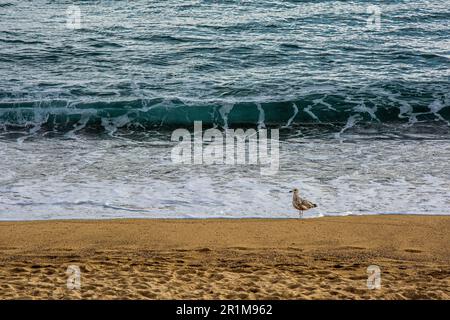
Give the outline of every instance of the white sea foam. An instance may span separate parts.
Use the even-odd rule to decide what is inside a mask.
[[[170,159],[171,142],[161,144],[161,140],[132,141],[114,138],[106,139],[80,137],[76,139],[29,139],[20,144],[12,140],[1,141],[0,220],[100,218],[242,218],[255,217],[288,218],[296,217],[297,213],[291,206],[290,189],[295,186],[299,188],[302,195],[318,204],[318,208],[305,213],[306,218],[335,215],[385,214],[450,214],[450,169],[447,162],[450,157],[450,140],[346,140],[290,138],[280,144],[280,171],[276,176],[262,177],[257,166],[198,165],[174,165]]]

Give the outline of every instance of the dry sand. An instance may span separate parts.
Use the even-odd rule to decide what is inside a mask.
[[[298,220],[294,219],[272,220],[266,219],[220,220],[133,220],[0,222],[0,298],[47,299],[99,298],[104,299],[178,299],[281,299],[410,299],[414,298],[450,299],[450,216],[393,216],[368,216],[334,217]],[[78,265],[81,270],[81,290],[68,290],[66,284],[66,270],[69,265]],[[367,267],[374,264],[381,268],[381,289],[369,290],[367,286]]]

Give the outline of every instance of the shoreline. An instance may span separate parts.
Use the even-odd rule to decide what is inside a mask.
[[[0,221],[0,299],[179,299],[415,299],[450,299],[450,215],[355,215],[349,216],[329,216],[316,219],[277,218],[273,219],[237,218],[223,219],[126,219],[68,220]],[[82,275],[81,290],[70,290],[66,287],[67,269],[71,265],[79,266]],[[367,288],[367,268],[371,264],[381,268],[382,288],[374,291]]]
[[[203,221],[214,220],[222,220],[226,221],[231,220],[268,220],[266,221],[275,220],[303,220],[318,219],[335,218],[358,217],[380,217],[391,216],[406,217],[410,216],[431,217],[438,216],[436,217],[450,216],[450,213],[444,213],[440,214],[432,213],[434,214],[414,213],[371,213],[365,214],[330,215],[312,216],[303,216],[301,219],[294,215],[290,217],[258,217],[254,216],[242,217],[176,217],[172,218],[168,217],[164,218],[158,217],[120,217],[114,218],[110,217],[100,218],[68,218],[46,219],[6,220],[0,220],[0,223],[9,222],[17,223],[24,222],[64,222],[101,221],[119,221],[123,220],[138,221],[168,221],[199,220]]]

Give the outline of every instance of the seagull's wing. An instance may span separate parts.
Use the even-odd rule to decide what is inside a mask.
[[[310,208],[317,206],[313,203],[307,200],[303,199],[302,201],[302,205],[306,206]]]

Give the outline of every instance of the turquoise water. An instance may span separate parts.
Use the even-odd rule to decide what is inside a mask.
[[[99,1],[22,1],[0,0],[0,183],[0,219],[100,218],[105,217],[289,217],[297,215],[290,207],[289,189],[297,185],[308,198],[319,204],[319,209],[308,212],[309,217],[327,215],[389,213],[449,214],[450,206],[450,174],[448,167],[450,156],[450,6],[448,1],[224,1],[201,0],[195,1]],[[170,160],[171,147],[170,134],[174,128],[191,128],[195,120],[222,130],[232,127],[280,128],[280,170],[276,176],[260,177],[259,169],[251,166],[176,166]]]
[[[263,123],[277,125],[297,123],[345,123],[352,115],[360,121],[380,123],[393,121],[408,122],[427,121],[447,124],[450,119],[449,94],[450,83],[449,24],[450,7],[447,1],[195,1],[38,1],[2,1],[0,8],[0,127],[25,126],[47,129],[68,130],[88,126],[105,129],[102,120],[118,127],[131,126],[135,127],[188,126],[194,119],[221,126],[257,124],[263,111]],[[79,29],[67,28],[68,7],[75,4],[81,12]],[[378,5],[380,12],[380,30],[367,25],[370,5]]]

